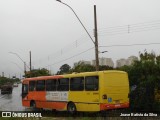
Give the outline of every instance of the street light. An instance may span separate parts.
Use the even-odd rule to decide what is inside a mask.
[[[22,72],[23,70],[17,63],[13,62],[10,62],[16,65]]]
[[[109,51],[104,51],[100,52],[99,50],[99,54],[102,54],[107,52]],[[103,59],[103,56],[102,57]]]
[[[70,8],[79,21],[86,32],[94,44],[95,44],[95,43],[92,38],[91,36],[81,21],[78,16],[75,12],[68,4],[64,3],[60,0],[55,0],[65,5]]]
[[[104,51],[100,52],[99,50],[99,53],[105,53],[109,51]]]
[[[25,62],[18,54],[13,52],[9,52],[10,54],[14,54],[15,55],[24,63]]]
[[[95,41],[94,41],[89,33],[79,18],[75,12],[72,8],[72,7],[65,3],[60,0],[55,0],[58,1],[60,3],[65,5],[70,8],[81,24],[84,29],[88,35],[89,37],[92,41],[95,46],[95,53],[96,67],[96,71],[99,71],[99,61],[98,48],[98,43],[97,30],[97,26],[96,13],[96,7],[94,4],[94,14],[95,18],[94,16],[95,22],[95,32],[94,30],[95,37]]]
[[[26,76],[26,66],[29,68],[26,64],[26,63],[18,54],[13,52],[8,52],[11,54],[13,54],[17,56],[24,64],[24,73]]]
[[[23,70],[17,63],[13,62],[11,63],[15,64],[22,72]],[[21,78],[21,73],[20,75],[20,80]],[[16,75],[15,74],[15,76],[16,76]]]

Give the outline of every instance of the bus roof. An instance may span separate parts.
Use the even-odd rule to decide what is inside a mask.
[[[123,74],[127,72],[116,70],[104,70],[106,71],[101,71],[87,72],[76,73],[68,74],[61,75],[47,76],[43,76],[28,78],[24,79],[23,81],[39,80],[56,79],[61,78],[72,77],[85,76],[98,75],[102,73],[106,73],[104,74],[109,73],[123,73]]]
[[[36,80],[40,80],[51,79],[55,79],[62,78],[62,75],[56,75],[54,76],[41,76],[37,77],[27,78],[23,79],[23,81],[27,81]]]

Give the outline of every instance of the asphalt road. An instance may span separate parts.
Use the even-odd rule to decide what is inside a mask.
[[[12,93],[13,94],[3,94],[5,95],[0,94],[0,111],[25,111],[25,109],[22,105],[21,96],[21,86],[23,85],[19,84],[18,83],[18,87],[14,87]]]

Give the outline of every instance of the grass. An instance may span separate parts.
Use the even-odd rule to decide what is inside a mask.
[[[18,117],[20,118],[17,117],[13,118],[15,117],[11,117],[9,118],[0,118],[0,120],[131,120],[129,119],[134,120],[159,120],[160,118],[160,117],[49,117],[35,118],[22,118]]]

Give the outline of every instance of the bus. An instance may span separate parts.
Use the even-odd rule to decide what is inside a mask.
[[[80,73],[76,73],[63,75],[45,76],[29,78],[24,79],[22,82],[22,105],[26,107],[30,107],[44,109],[49,109],[61,111],[68,111],[71,113],[73,113],[77,111],[88,112],[94,112],[103,111],[122,108],[128,108],[129,106],[129,84],[128,75],[127,73],[123,71],[113,70],[109,70],[105,71],[88,72]]]

